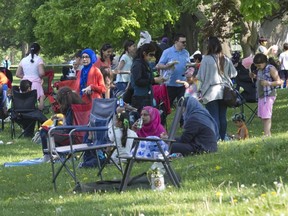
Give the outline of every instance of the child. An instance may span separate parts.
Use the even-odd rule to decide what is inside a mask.
[[[126,137],[137,137],[137,135],[134,131],[130,129],[129,116],[128,112],[123,111],[125,112],[119,112],[116,117],[115,128],[114,127],[115,133],[115,137],[112,130],[113,129],[109,129],[108,135],[110,140],[113,142],[117,142],[120,157],[127,156],[129,157],[133,142],[133,139]],[[117,151],[115,150],[112,155],[112,159],[116,160],[117,162]]]
[[[254,56],[253,62],[257,68],[257,80],[256,84],[257,88],[258,104],[258,115],[261,119],[263,124],[264,132],[264,136],[271,136],[271,122],[273,105],[276,98],[276,86],[281,86],[283,82],[279,77],[277,69],[273,65],[269,63],[266,55],[262,53],[259,53]]]
[[[189,67],[185,73],[186,81],[176,80],[176,83],[184,85],[186,89],[185,92],[184,97],[188,97],[191,96],[197,98],[198,98],[197,91],[197,80],[194,73],[195,71],[195,69],[193,67]]]
[[[113,79],[113,75],[111,75],[111,69],[108,67],[102,66],[100,69],[101,73],[102,73],[106,89],[104,96],[104,98],[110,98],[111,90],[112,89],[114,88]]]
[[[232,118],[232,120],[234,123],[236,127],[238,127],[237,133],[236,135],[232,135],[231,138],[234,139],[239,140],[243,139],[244,140],[248,138],[249,138],[249,133],[245,123],[245,118],[244,114],[240,113],[239,114],[235,114]]]

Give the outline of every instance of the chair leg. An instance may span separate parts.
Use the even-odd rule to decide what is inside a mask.
[[[63,168],[65,168],[70,175],[73,179],[75,182],[75,186],[78,182],[76,175],[75,165],[73,161],[72,161],[73,167],[73,172],[68,168],[70,167],[67,167],[66,163],[72,156],[72,154],[69,154],[69,156],[68,154],[64,160],[59,157],[60,163],[61,161],[61,165],[58,169],[57,172],[55,172],[53,171],[53,177],[52,181],[55,185],[54,187],[56,187],[56,181],[57,178]],[[73,160],[73,158],[71,159]],[[53,167],[51,168],[53,169]]]
[[[121,182],[119,191],[121,192],[125,190],[127,187],[127,183],[128,185],[129,178],[132,168],[133,165],[135,160],[134,158],[130,158],[132,159],[128,159],[126,167],[124,173],[123,177]]]
[[[174,171],[171,166],[164,161],[165,162],[162,162],[163,165],[171,181],[174,186],[179,188],[180,186],[180,182],[178,178],[178,177]]]
[[[14,139],[15,137],[15,127],[14,122],[12,119],[10,124],[11,134],[11,138]]]
[[[111,157],[113,153],[115,150],[115,148],[109,152],[108,156],[99,170],[98,174],[96,175],[101,177],[101,181],[102,179],[102,172],[104,168],[110,160],[111,162],[112,160],[112,162],[117,168],[121,173],[123,177],[123,170],[122,165],[120,160],[119,158],[119,163],[120,165],[117,164]]]

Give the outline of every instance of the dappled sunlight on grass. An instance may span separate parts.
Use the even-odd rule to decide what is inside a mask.
[[[126,192],[120,193],[115,190],[111,190],[92,193],[83,193],[73,192],[74,180],[65,172],[61,173],[57,180],[58,192],[53,192],[51,164],[47,163],[33,166],[21,167],[0,168],[0,179],[1,197],[0,206],[2,210],[1,215],[123,215],[238,215],[288,215],[287,205],[288,201],[287,191],[288,167],[288,148],[287,144],[288,134],[286,109],[288,103],[287,90],[280,90],[274,107],[272,133],[272,137],[262,138],[262,123],[256,116],[248,128],[252,138],[242,141],[219,142],[218,152],[209,154],[196,155],[184,158],[172,159],[172,165],[181,178],[181,188],[179,189],[167,183],[165,191],[157,192],[147,189],[128,188]],[[40,157],[42,154],[40,145],[33,144],[29,139],[15,139],[11,145],[0,145],[0,160],[1,164],[7,161],[16,161]],[[79,169],[77,173],[82,182],[94,182],[98,180],[96,169]],[[108,166],[102,176],[112,179],[120,179],[122,175],[112,166]],[[151,164],[147,163],[143,164],[137,163],[133,169],[133,176],[149,169]],[[233,133],[237,130],[231,122],[231,117],[236,111],[230,108],[227,115],[229,132]],[[9,124],[5,124],[5,131],[0,133],[0,138],[5,143],[10,140]]]

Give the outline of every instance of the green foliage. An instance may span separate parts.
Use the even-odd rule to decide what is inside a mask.
[[[279,9],[279,4],[274,0],[253,0],[255,1],[247,0],[241,0],[241,4],[240,9],[246,20],[254,21],[258,21],[262,19],[266,16],[268,16],[272,14],[273,10]]]
[[[173,23],[178,16],[179,12],[176,5],[171,1],[164,2],[159,0],[155,1],[124,1],[120,0],[106,1],[66,1],[50,0],[41,5],[33,14],[37,21],[37,24],[34,29],[36,36],[42,44],[50,45],[45,47],[44,54],[59,55],[64,53],[71,52],[77,49],[85,47],[90,47],[95,50],[100,48],[103,43],[111,42],[116,47],[121,47],[124,40],[130,38],[138,40],[140,30],[148,30],[153,35],[161,36],[165,23]]]

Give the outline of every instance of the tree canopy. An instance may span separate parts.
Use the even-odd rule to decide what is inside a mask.
[[[167,25],[170,31],[177,31],[177,24],[181,18],[181,14],[187,13],[194,14],[198,17],[198,24],[201,28],[200,37],[213,34],[225,38],[231,37],[231,33],[238,31],[244,39],[243,44],[255,44],[255,33],[253,29],[258,26],[265,19],[276,17],[280,17],[287,12],[288,5],[287,0],[189,0],[87,0],[80,1],[72,0],[2,0],[0,3],[0,9],[2,12],[0,19],[0,45],[2,49],[6,49],[12,46],[17,48],[21,47],[23,43],[39,42],[43,48],[42,52],[48,56],[59,56],[67,53],[71,53],[80,48],[90,47],[96,50],[100,48],[104,43],[110,43],[117,48],[122,47],[122,44],[125,39],[131,39],[138,40],[139,34],[141,30],[148,30],[153,38],[158,38],[167,33]],[[192,21],[187,19],[186,23]]]

